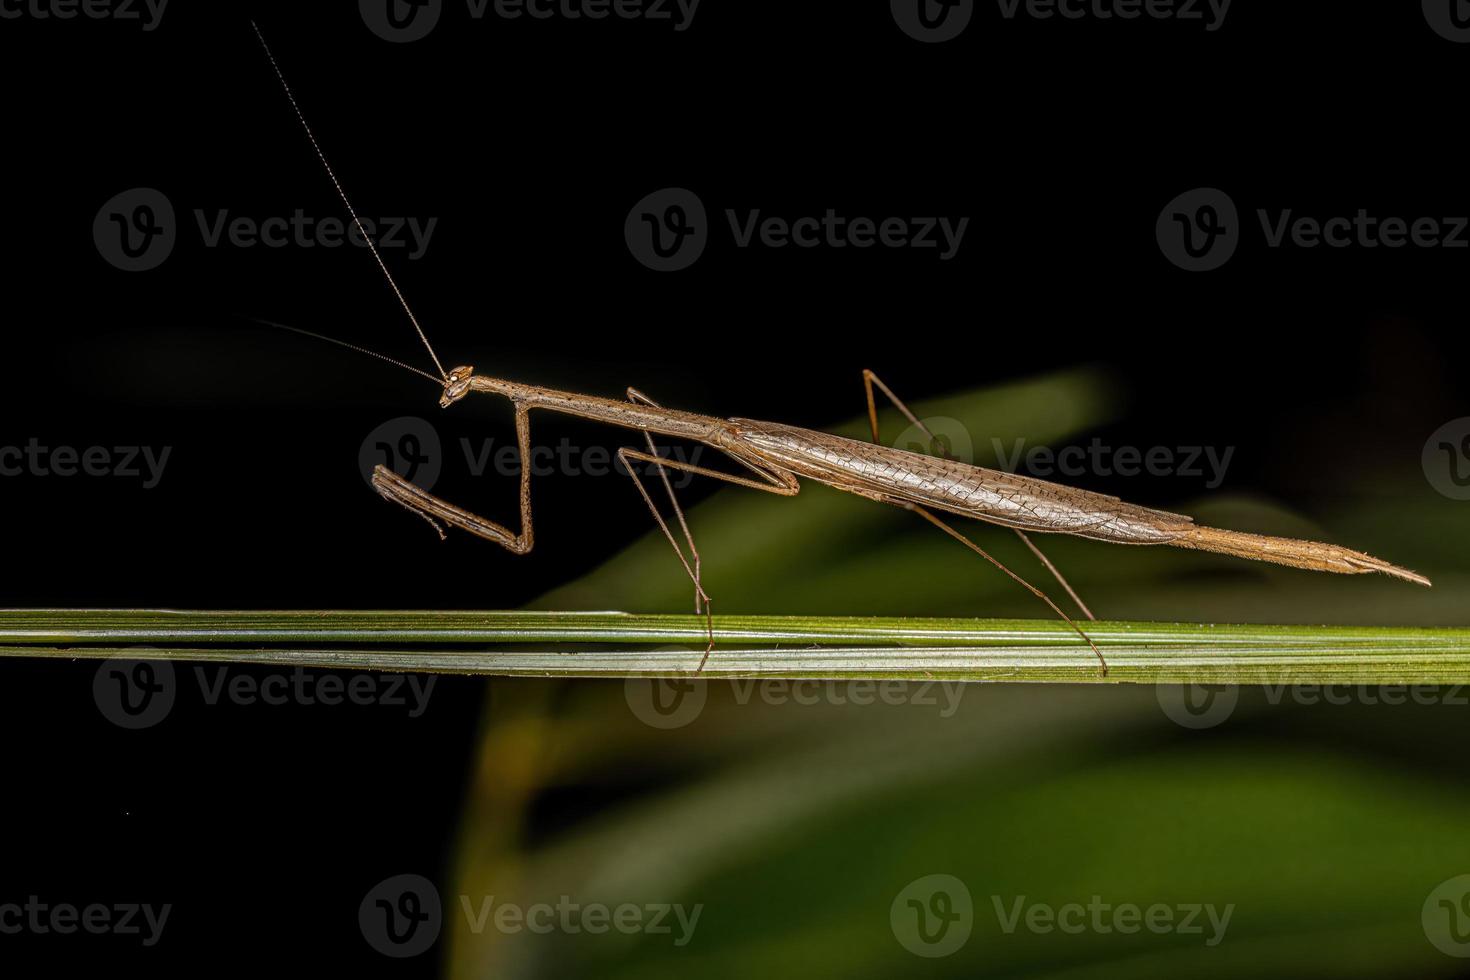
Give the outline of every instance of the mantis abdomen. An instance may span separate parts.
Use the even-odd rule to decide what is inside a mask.
[[[1351,574],[1377,572],[1429,586],[1425,577],[1364,553],[1326,543],[1198,526],[1187,516],[1126,503],[1118,498],[1033,478],[791,426],[736,418],[732,423],[740,442],[756,448],[766,463],[777,463],[797,475],[900,505],[917,505],[1030,532],[1067,534],[1113,543],[1143,545],[1165,544],[1318,571]]]

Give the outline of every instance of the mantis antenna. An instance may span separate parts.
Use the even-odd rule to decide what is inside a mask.
[[[251,19],[250,23],[288,99],[310,142],[354,224],[362,235],[390,287],[395,294],[434,363],[441,381],[447,381],[448,377],[425,333],[378,250],[372,238],[365,229],[306,119],[269,46],[255,21]]]
[[[245,318],[262,325],[298,334],[333,344],[372,357],[423,377],[424,377],[442,388],[443,380],[435,377],[428,372],[364,347],[349,343],[333,337],[298,327],[259,318],[246,316]]]

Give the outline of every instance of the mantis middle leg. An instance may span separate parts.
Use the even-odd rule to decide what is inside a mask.
[[[701,672],[713,649],[712,601],[703,588],[701,578],[701,561],[691,531],[668,476],[668,469],[676,469],[782,495],[794,495],[800,487],[794,477],[757,468],[743,460],[739,460],[766,480],[760,482],[685,463],[664,459],[658,455],[650,433],[644,431],[648,453],[625,447],[619,450],[618,455],[653,517],[695,586],[696,614],[703,612],[706,624],[707,645],[696,671]],[[635,461],[651,463],[657,470],[690,552],[687,559],[667,522],[649,494],[633,465]],[[658,403],[631,386],[627,392],[629,400],[657,407]]]

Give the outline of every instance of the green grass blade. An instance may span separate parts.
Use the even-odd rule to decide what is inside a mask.
[[[1234,625],[1098,622],[1086,627],[1112,666],[1104,679],[1091,653],[1064,624],[1035,620],[846,617],[734,616],[716,618],[716,649],[704,671],[709,677],[884,678],[1091,682],[1205,681],[1223,683],[1470,683],[1470,629]],[[27,657],[128,657],[502,675],[616,676],[693,671],[704,650],[705,624],[699,616],[560,612],[317,611],[5,610],[0,612],[0,655]]]

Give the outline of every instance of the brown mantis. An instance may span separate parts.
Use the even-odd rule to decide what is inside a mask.
[[[1056,578],[1089,620],[1095,618],[1064,578],[1028,536],[1029,532],[1063,534],[1122,544],[1164,545],[1215,552],[1311,570],[1350,574],[1376,572],[1428,586],[1428,578],[1369,555],[1332,544],[1203,527],[1189,517],[1126,503],[1115,497],[952,460],[881,445],[874,388],[885,395],[913,425],[933,439],[921,420],[870,370],[862,373],[873,440],[869,443],[787,425],[739,418],[720,418],[664,408],[632,387],[623,401],[541,387],[483,375],[466,365],[446,371],[369,235],[363,234],[372,254],[435,364],[437,376],[370,351],[363,351],[421,375],[441,387],[440,407],[447,408],[473,392],[505,397],[513,406],[519,455],[519,532],[439,499],[380,464],[371,475],[377,493],[428,520],[443,537],[442,521],[524,556],[533,548],[529,413],[541,409],[641,431],[648,451],[624,447],[617,454],[692,582],[709,639],[698,669],[702,670],[714,645],[711,599],[703,588],[699,553],[666,471],[671,468],[782,496],[797,495],[802,478],[913,512],[985,559],[1043,601],[1091,647],[1106,674],[1107,662],[1089,636],[1049,597],[974,543],[938,513],[970,518],[1012,529]],[[745,468],[749,475],[737,475],[661,457],[654,447],[653,435],[692,440],[716,450]],[[303,115],[258,27],[254,28],[306,134],[355,225],[363,227]],[[662,481],[688,555],[635,470],[634,461],[653,465]]]

